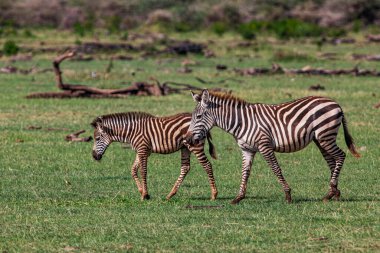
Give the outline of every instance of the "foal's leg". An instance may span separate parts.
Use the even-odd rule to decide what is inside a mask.
[[[279,182],[282,186],[285,193],[285,198],[288,203],[291,203],[292,199],[291,198],[291,190],[283,175],[280,167],[275,156],[273,149],[270,147],[265,146],[260,148],[260,152],[271,168],[273,172],[277,177]]]
[[[138,159],[139,161],[140,171],[142,182],[142,193],[141,198],[142,200],[149,199],[150,197],[148,193],[147,184],[147,160],[149,155],[149,151],[147,149],[143,148],[137,151]]]
[[[181,171],[179,176],[171,191],[167,196],[166,199],[168,200],[177,193],[177,192],[185,177],[188,173],[190,169],[190,152],[186,147],[182,147],[181,150]]]
[[[217,196],[218,193],[213,173],[212,166],[204,152],[204,145],[202,144],[200,145],[191,147],[190,150],[190,151],[194,153],[198,160],[201,165],[206,172],[207,173],[210,186],[211,190],[211,200],[215,200]]]
[[[143,191],[142,188],[141,184],[138,177],[138,171],[139,163],[138,156],[136,153],[136,157],[132,167],[131,172],[132,177],[134,180],[137,186],[138,190],[140,193],[141,195]]]
[[[235,198],[231,203],[234,204],[238,204],[241,200],[245,198],[247,184],[249,176],[251,171],[252,163],[254,157],[256,153],[251,151],[246,150],[242,150],[242,175],[240,189],[238,194]]]

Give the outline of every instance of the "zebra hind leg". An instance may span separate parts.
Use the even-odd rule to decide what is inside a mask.
[[[330,182],[331,180],[336,166],[336,162],[335,158],[331,155],[324,149],[321,146],[317,140],[314,140],[315,143],[318,147],[328,166],[330,170]],[[339,200],[340,196],[340,192],[337,188],[332,191],[330,190],[328,194],[325,196],[324,201],[326,201],[332,198],[336,199],[334,200]],[[330,196],[330,193],[332,193],[334,194]]]
[[[138,177],[138,169],[139,165],[138,156],[136,156],[136,158],[133,164],[131,171],[132,178],[133,178],[137,186],[138,190],[140,193],[141,195],[143,191],[142,188],[141,184]]]
[[[139,150],[138,153],[138,158],[140,167],[140,171],[142,184],[142,189],[141,200],[146,200],[150,199],[150,197],[148,193],[147,184],[147,162],[148,156],[149,154],[147,150]]]
[[[346,156],[345,152],[340,149],[337,145],[334,139],[334,143],[328,142],[319,142],[321,146],[321,148],[325,150],[329,155],[335,159],[335,165],[333,170],[331,174],[330,183],[330,189],[329,191],[323,199],[325,202],[333,198],[333,197],[337,200],[339,200],[341,194],[338,188],[338,180],[340,172],[343,166],[344,161]]]
[[[184,179],[190,170],[190,152],[187,148],[183,147],[181,150],[181,171],[179,176],[171,191],[167,196],[166,199],[168,200],[176,194],[178,190]]]
[[[281,184],[285,194],[285,199],[287,203],[291,203],[292,202],[291,193],[291,189],[285,179],[282,173],[281,169],[275,156],[274,152],[271,148],[267,147],[269,148],[264,148],[260,150],[260,152],[271,168],[273,172],[277,177],[280,184]]]

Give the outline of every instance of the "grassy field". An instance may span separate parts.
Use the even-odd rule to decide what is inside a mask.
[[[277,154],[286,178],[292,188],[294,203],[286,205],[280,185],[260,155],[256,156],[248,186],[247,198],[238,205],[229,204],[238,192],[241,173],[241,154],[233,138],[218,129],[211,130],[219,159],[212,162],[219,193],[217,201],[209,201],[210,193],[206,174],[196,160],[192,158],[192,169],[176,196],[170,202],[165,199],[180,172],[180,154],[163,155],[151,154],[148,165],[148,184],[151,200],[142,202],[130,174],[135,152],[116,143],[112,144],[99,164],[91,158],[92,143],[71,143],[64,140],[65,135],[83,129],[87,130],[84,135],[93,135],[90,123],[96,116],[108,113],[130,111],[145,111],[158,115],[168,115],[192,110],[195,105],[189,93],[158,97],[132,97],[125,99],[25,99],[30,92],[56,91],[53,72],[29,75],[13,74],[0,74],[0,134],[2,142],[0,149],[0,251],[5,252],[121,252],[125,251],[146,252],[380,252],[379,168],[380,162],[380,111],[372,106],[380,100],[379,77],[325,76],[295,76],[281,75],[252,77],[235,75],[233,68],[268,67],[273,62],[278,62],[291,69],[307,65],[328,68],[351,68],[359,63],[361,68],[380,69],[380,64],[375,62],[358,62],[351,60],[350,53],[376,54],[379,45],[359,42],[349,45],[325,45],[321,53],[332,52],[337,53],[337,60],[325,60],[318,57],[317,46],[308,42],[269,42],[263,40],[249,47],[232,47],[237,39],[229,34],[220,39],[208,34],[187,34],[188,38],[202,42],[212,39],[209,48],[215,51],[217,57],[163,55],[152,58],[142,58],[133,52],[134,61],[114,61],[111,73],[106,73],[108,59],[85,62],[64,61],[62,68],[66,82],[84,84],[104,88],[126,87],[121,82],[147,81],[151,76],[163,81],[175,81],[207,88],[220,87],[233,90],[233,94],[252,102],[278,103],[308,95],[319,95],[331,97],[340,103],[347,117],[349,128],[362,155],[361,160],[348,155],[340,177],[341,201],[325,203],[321,200],[328,190],[329,170],[317,148],[313,145],[294,154]],[[39,38],[49,45],[69,44],[75,41],[74,36],[56,36],[45,32],[27,40],[16,39],[21,46],[38,45]],[[12,63],[19,68],[28,68],[36,65],[40,68],[50,67],[54,54],[35,55],[32,61]],[[195,62],[192,73],[184,74],[176,72],[185,58]],[[213,81],[234,78],[229,82],[205,85],[198,82],[195,77]],[[298,54],[293,60],[275,57],[280,50],[291,55]],[[341,130],[338,138],[339,146],[348,153]],[[308,86],[321,84],[327,89],[320,91],[310,91]],[[228,65],[227,71],[216,71],[216,64]],[[0,67],[8,65],[7,58],[0,59]],[[92,70],[97,72],[97,78],[90,78]],[[192,206],[214,206],[209,208],[189,208]],[[29,126],[42,127],[36,130],[28,130]]]

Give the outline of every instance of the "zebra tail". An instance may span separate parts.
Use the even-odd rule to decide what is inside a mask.
[[[211,156],[213,159],[217,159],[217,156],[215,148],[212,142],[211,143],[212,137],[210,133],[207,133],[207,138],[209,145],[209,152]]]
[[[354,144],[354,141],[348,130],[347,123],[345,119],[344,114],[342,120],[342,121],[344,133],[345,140],[346,144],[350,151],[353,155],[354,157],[359,158],[361,157],[360,153],[358,153]]]

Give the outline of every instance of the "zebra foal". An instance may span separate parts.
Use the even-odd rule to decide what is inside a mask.
[[[216,187],[211,164],[204,152],[204,142],[201,142],[196,145],[189,145],[184,142],[186,133],[190,124],[191,118],[191,113],[184,113],[166,117],[156,117],[147,113],[139,112],[130,112],[126,113],[122,113],[105,115],[95,118],[91,124],[94,128],[94,143],[92,151],[93,159],[100,161],[107,148],[113,142],[122,142],[131,144],[132,149],[136,151],[136,157],[132,167],[131,172],[133,178],[141,195],[141,199],[149,199],[147,184],[147,162],[148,158],[151,153],[169,154],[181,150],[181,172],[171,191],[167,196],[168,199],[175,195],[180,186],[190,169],[190,154],[194,153],[201,165],[207,173],[211,189],[211,199],[216,199],[218,191]],[[211,141],[211,135],[207,134],[210,154],[216,160],[216,155],[214,147]],[[138,176],[138,170],[140,167],[141,183]]]
[[[239,193],[232,202],[234,204],[238,203],[245,197],[247,183],[250,173],[253,159],[257,151],[261,154],[277,177],[284,190],[286,201],[291,203],[291,189],[283,176],[281,169],[273,152],[291,153],[303,149],[312,141],[317,145],[328,165],[330,170],[330,190],[324,198],[324,202],[334,197],[339,200],[340,194],[338,187],[338,178],[345,159],[345,153],[336,145],[336,139],[340,125],[343,125],[345,141],[351,153],[356,157],[361,157],[356,150],[351,136],[348,131],[347,124],[341,107],[335,102],[329,98],[312,96],[285,103],[275,105],[250,103],[227,94],[211,93],[204,89],[201,94],[192,94],[193,98],[197,103],[192,115],[192,119],[186,139],[190,143],[196,143],[204,139],[213,126],[217,126],[234,136],[242,152],[242,176]]]

